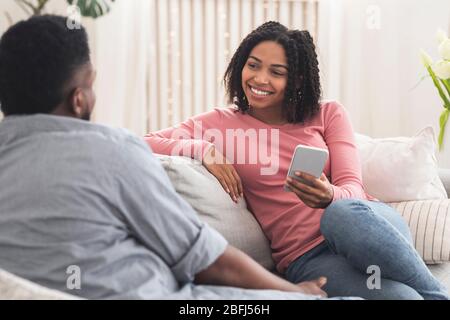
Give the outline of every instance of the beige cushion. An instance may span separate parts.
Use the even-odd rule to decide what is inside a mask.
[[[415,201],[395,203],[388,203],[394,208],[403,216],[410,228],[414,243],[416,249],[426,263],[431,264],[440,263],[446,261],[450,261],[450,199],[444,199],[442,200],[435,200]]]
[[[238,204],[234,203],[214,176],[208,172],[204,166],[198,161],[185,157],[176,157],[156,155],[160,160],[170,179],[177,192],[197,211],[201,220],[207,223],[223,235],[228,241],[232,245],[242,250],[267,269],[274,269],[274,263],[271,257],[271,252],[268,240],[263,233],[258,223],[252,214],[247,210],[245,201],[241,198]]]
[[[18,277],[10,273],[0,269],[0,300],[69,300],[78,299],[80,298],[57,291],[48,289],[43,287],[39,285]]]

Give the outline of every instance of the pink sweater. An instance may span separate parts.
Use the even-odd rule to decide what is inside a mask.
[[[305,125],[297,124],[269,125],[249,115],[238,112],[234,108],[218,109],[191,118],[177,127],[167,129],[147,135],[145,139],[155,153],[161,154],[190,156],[200,160],[212,142],[232,162],[243,183],[244,193],[248,206],[259,222],[271,244],[273,258],[276,262],[278,271],[283,273],[291,262],[314,247],[321,243],[324,239],[320,232],[320,220],[324,210],[307,207],[294,193],[283,190],[288,170],[295,147],[300,144],[324,148],[328,148],[330,155],[325,167],[324,172],[334,187],[334,200],[352,198],[371,200],[377,200],[364,192],[361,176],[361,169],[351,124],[344,108],[336,102],[323,102],[319,113]]]

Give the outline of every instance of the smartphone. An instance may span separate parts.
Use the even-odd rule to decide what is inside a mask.
[[[327,149],[318,148],[309,146],[302,145],[298,145],[295,149],[291,162],[288,173],[288,177],[296,179],[308,185],[310,185],[308,182],[295,175],[295,172],[298,171],[304,172],[314,176],[320,178],[323,171],[329,155],[329,153]],[[287,191],[291,191],[285,184],[284,189]]]

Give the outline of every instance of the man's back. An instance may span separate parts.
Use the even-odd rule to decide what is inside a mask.
[[[169,210],[159,200],[143,203],[141,193],[148,193],[148,199],[152,199],[154,190],[167,197],[168,206],[178,206],[181,220],[186,219],[180,212],[192,211],[184,202],[170,198],[169,184],[165,186],[164,176],[159,177],[160,167],[143,142],[122,130],[117,130],[66,117],[43,115],[7,117],[0,125],[0,184],[2,188],[0,195],[0,267],[18,275],[52,288],[67,291],[66,283],[73,271],[79,269],[81,273],[81,290],[70,293],[90,298],[149,298],[163,295],[178,290],[178,282],[164,258],[165,254],[171,255],[190,246],[188,239],[185,248],[170,248],[170,243],[178,247],[175,237],[155,232],[145,228],[158,229],[162,232],[169,227],[161,225],[160,215]],[[158,246],[159,241],[154,239],[168,236],[162,240],[165,247],[152,249],[152,245]],[[195,229],[189,230],[188,223],[180,231],[195,234]],[[140,190],[138,185],[131,185],[140,179],[144,180],[140,186],[148,190]],[[135,166],[151,165],[148,172]],[[172,231],[177,232],[177,224],[174,220]],[[196,227],[203,228],[198,222],[194,221]]]

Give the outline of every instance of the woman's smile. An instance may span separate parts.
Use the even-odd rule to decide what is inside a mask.
[[[269,96],[274,94],[274,92],[260,87],[248,84],[248,87],[249,91],[254,98],[257,99],[263,99],[268,97]]]

